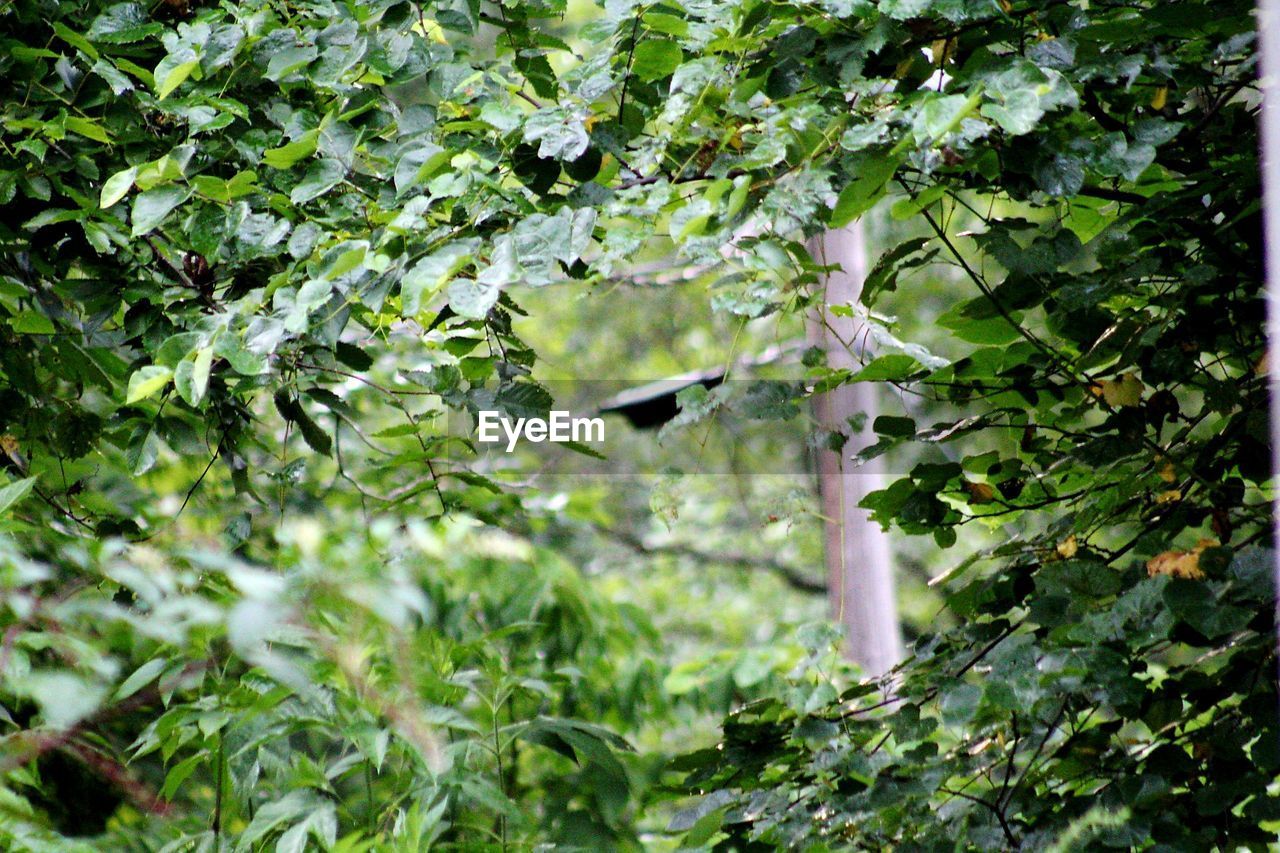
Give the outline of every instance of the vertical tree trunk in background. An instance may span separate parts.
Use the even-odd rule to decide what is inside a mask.
[[[1261,159],[1264,209],[1268,320],[1267,326],[1272,454],[1272,476],[1280,474],[1280,395],[1280,350],[1276,347],[1280,338],[1280,86],[1280,0],[1263,0],[1259,5],[1259,37],[1263,98],[1261,129]],[[1280,533],[1280,512],[1273,505],[1273,531]],[[1280,548],[1276,552],[1275,575],[1280,589]],[[1280,601],[1276,610],[1280,616]],[[1275,541],[1280,542],[1280,534]]]
[[[818,474],[825,525],[825,545],[831,613],[846,629],[848,656],[872,676],[882,675],[903,658],[888,535],[857,506],[864,496],[882,486],[883,466],[879,458],[850,471],[848,458],[874,441],[871,425],[877,413],[877,387],[862,383],[843,386],[814,399],[815,414],[821,427],[850,434],[849,418],[862,413],[867,416],[862,430],[853,433],[842,453],[819,451]],[[824,306],[857,303],[867,269],[862,223],[855,223],[846,228],[810,239],[808,249],[818,263],[842,267],[825,278],[823,305],[816,307],[809,319],[809,341],[825,350],[830,367],[858,367],[859,325],[857,319],[833,316]]]

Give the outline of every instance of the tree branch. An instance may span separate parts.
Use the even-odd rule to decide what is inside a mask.
[[[597,524],[591,524],[596,531],[641,554],[656,555],[662,554],[689,557],[705,563],[728,563],[755,570],[767,571],[777,575],[794,589],[811,594],[826,594],[826,583],[811,579],[798,569],[776,560],[739,553],[719,553],[704,551],[695,547],[679,543],[652,545],[630,532]]]

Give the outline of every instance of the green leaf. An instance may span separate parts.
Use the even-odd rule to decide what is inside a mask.
[[[298,400],[293,397],[288,388],[280,388],[273,394],[273,401],[277,410],[285,420],[296,425],[304,440],[311,449],[323,455],[332,455],[332,441],[329,435],[312,419]]]
[[[895,155],[881,155],[864,162],[855,179],[844,188],[839,195],[829,221],[830,228],[842,228],[869,210],[885,193],[887,183],[894,175],[901,162]]]
[[[649,39],[641,42],[635,48],[631,69],[632,73],[645,82],[652,82],[670,75],[684,62],[683,52],[677,43],[667,40]]]
[[[148,365],[140,368],[131,375],[129,380],[125,404],[130,405],[154,395],[169,384],[173,378],[173,370],[167,367],[156,365]]]
[[[158,458],[160,447],[160,441],[154,430],[143,424],[135,430],[130,437],[126,450],[126,462],[129,472],[135,476],[140,476],[150,470],[155,464]]]
[[[113,695],[113,701],[119,701],[132,695],[158,677],[172,661],[160,656],[145,663],[132,673],[117,689]]]
[[[454,153],[430,142],[423,141],[413,146],[402,154],[397,164],[392,178],[398,195],[419,184],[434,173],[450,160]]]
[[[163,26],[152,19],[145,4],[134,2],[122,2],[110,6],[94,19],[87,34],[90,40],[112,44],[123,44],[134,43],[163,30]]]
[[[536,112],[525,121],[524,138],[530,142],[539,142],[538,157],[570,161],[575,160],[585,152],[589,144],[589,137],[581,116],[563,108],[545,108]]]
[[[193,398],[192,404],[196,405],[202,400],[207,390],[212,366],[213,348],[209,346],[198,350],[194,359],[191,380],[191,386]]]
[[[424,298],[428,300],[450,281],[453,276],[473,261],[471,244],[454,243],[447,246],[421,260],[403,275],[401,281],[401,313],[407,317],[415,315],[424,307]]]
[[[299,161],[315,153],[319,136],[319,129],[312,129],[302,134],[296,140],[276,148],[264,151],[262,160],[268,166],[278,169],[287,169]]]
[[[323,195],[343,180],[347,170],[340,161],[326,158],[313,162],[307,169],[302,179],[290,193],[290,200],[295,204],[302,204]]]
[[[312,44],[303,46],[286,48],[272,54],[264,76],[269,80],[279,81],[306,66],[318,56],[317,48]]]
[[[97,60],[99,55],[97,51],[89,41],[80,34],[75,32],[60,22],[55,21],[52,25],[53,30],[64,42],[86,54],[90,59]]]
[[[159,226],[171,211],[184,202],[189,196],[190,192],[189,188],[178,186],[166,186],[142,192],[135,198],[132,209],[132,236],[136,237],[144,235]]]
[[[501,290],[497,286],[473,279],[459,279],[450,284],[448,290],[449,305],[459,316],[483,319],[497,302]]]
[[[16,332],[22,334],[54,334],[56,329],[52,321],[44,314],[34,309],[27,309],[8,319],[9,326]]]
[[[68,116],[65,121],[66,129],[92,140],[107,144],[112,143],[112,138],[101,125],[89,119],[75,116]]]
[[[916,430],[916,424],[914,418],[884,415],[875,418],[873,422],[873,431],[879,435],[894,437],[906,437],[914,434]]]
[[[1022,135],[1032,131],[1043,114],[1039,99],[1034,91],[1029,89],[1020,89],[1007,94],[1003,104],[989,103],[982,106],[981,113],[997,122],[1003,130],[1012,135]]]
[[[7,512],[30,493],[37,481],[37,477],[29,477],[8,484],[0,488],[0,515]]]
[[[897,353],[877,357],[852,376],[850,381],[903,381],[923,369],[919,361],[908,355]]]
[[[100,195],[100,207],[105,210],[111,207],[121,200],[129,191],[132,187],[137,173],[137,167],[130,167],[114,174],[103,184]]]
[[[153,74],[156,83],[155,90],[157,98],[162,100],[170,94],[189,77],[199,66],[199,61],[195,59],[187,59],[181,62],[173,56],[166,56],[157,66]]]

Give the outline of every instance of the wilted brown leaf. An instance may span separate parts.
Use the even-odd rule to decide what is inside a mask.
[[[1154,557],[1146,563],[1149,577],[1164,574],[1176,578],[1199,580],[1205,577],[1204,573],[1199,564],[1200,556],[1204,549],[1217,546],[1217,541],[1210,539],[1203,539],[1190,551],[1169,550]]]
[[[985,483],[965,481],[964,486],[969,495],[969,502],[973,504],[983,504],[992,502],[996,493],[991,485]]]

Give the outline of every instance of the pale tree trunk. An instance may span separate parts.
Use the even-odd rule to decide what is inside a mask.
[[[1280,396],[1277,392],[1280,387],[1280,324],[1280,0],[1264,0],[1259,5],[1259,36],[1263,98],[1261,129],[1261,161],[1263,182],[1268,320],[1267,327],[1273,475],[1280,475]],[[1273,530],[1280,533],[1280,510],[1273,505]],[[1280,549],[1276,550],[1274,571],[1280,589]],[[1275,541],[1280,542],[1280,534]]]
[[[879,458],[853,469],[848,458],[874,441],[871,425],[877,413],[877,387],[867,382],[842,386],[814,399],[815,416],[822,428],[852,435],[840,454],[827,450],[819,451],[818,472],[825,527],[825,545],[831,615],[845,627],[848,656],[871,676],[882,676],[903,658],[888,535],[857,505],[867,493],[882,487],[884,471]],[[824,304],[813,309],[808,321],[810,342],[824,349],[830,367],[858,368],[859,323],[855,318],[833,316],[825,306],[857,303],[866,273],[866,256],[861,222],[812,238],[807,247],[818,264],[841,266],[820,284],[825,290]],[[852,433],[848,418],[865,414],[863,429]]]

